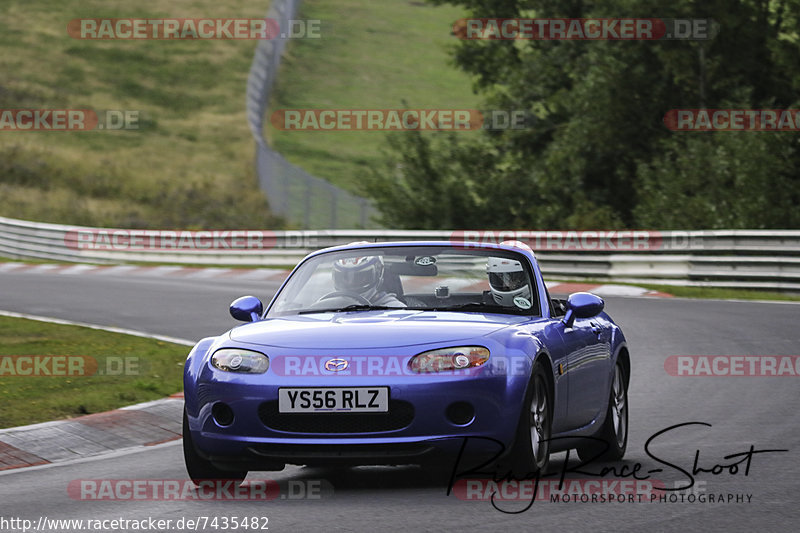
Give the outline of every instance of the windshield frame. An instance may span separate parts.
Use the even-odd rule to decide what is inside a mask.
[[[531,298],[531,309],[504,307],[500,310],[466,309],[432,307],[426,308],[411,306],[393,308],[399,311],[448,312],[462,313],[503,314],[511,316],[524,316],[539,317],[543,316],[539,281],[530,259],[520,250],[512,250],[479,245],[455,246],[445,244],[405,243],[365,243],[369,246],[337,247],[317,252],[310,255],[297,265],[275,294],[263,314],[263,318],[274,318],[307,316],[314,313],[309,309],[298,309],[297,312],[275,314],[275,307],[287,289],[294,283],[307,283],[317,267],[308,264],[327,260],[326,256],[333,254],[345,257],[373,252],[377,255],[388,256],[436,256],[443,254],[489,257],[502,257],[518,261],[530,280]],[[318,313],[347,312],[365,312],[369,309],[350,311],[327,310],[323,309]]]

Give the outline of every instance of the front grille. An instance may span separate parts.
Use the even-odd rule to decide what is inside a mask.
[[[310,413],[306,414],[292,413],[278,413],[278,401],[270,401],[262,403],[259,407],[258,414],[261,421],[266,427],[279,431],[299,433],[330,434],[373,433],[399,430],[410,425],[414,417],[414,408],[412,404],[399,400],[390,400],[388,413]]]

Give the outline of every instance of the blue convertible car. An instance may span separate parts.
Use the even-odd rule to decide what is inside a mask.
[[[603,312],[604,300],[589,293],[574,293],[566,301],[550,298],[534,253],[522,243],[480,244],[449,242],[411,242],[407,243],[356,243],[311,253],[292,272],[265,310],[259,299],[248,295],[234,301],[229,312],[245,323],[220,336],[202,339],[191,351],[185,365],[184,454],[188,473],[195,482],[207,479],[243,479],[250,470],[281,470],[287,463],[312,465],[421,464],[502,465],[521,477],[546,470],[550,453],[575,448],[582,459],[620,459],[627,445],[629,354],[621,329]]]

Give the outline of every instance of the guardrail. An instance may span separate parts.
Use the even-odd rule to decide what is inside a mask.
[[[309,252],[325,247],[357,241],[401,241],[438,240],[458,242],[497,242],[514,238],[529,243],[536,253],[545,275],[552,279],[575,278],[686,285],[750,288],[785,291],[800,291],[800,230],[736,230],[601,232],[498,232],[380,230],[226,231],[174,231],[95,228],[32,222],[0,217],[0,254],[11,258],[50,260],[84,263],[163,263],[209,265],[293,266]]]

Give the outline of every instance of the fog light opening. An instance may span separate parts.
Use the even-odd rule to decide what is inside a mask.
[[[456,402],[447,407],[446,413],[446,418],[453,424],[459,426],[465,426],[471,424],[475,418],[475,413],[474,408],[469,402]]]
[[[234,413],[230,406],[222,402],[217,402],[212,409],[212,416],[216,424],[222,427],[230,426],[234,420]]]

